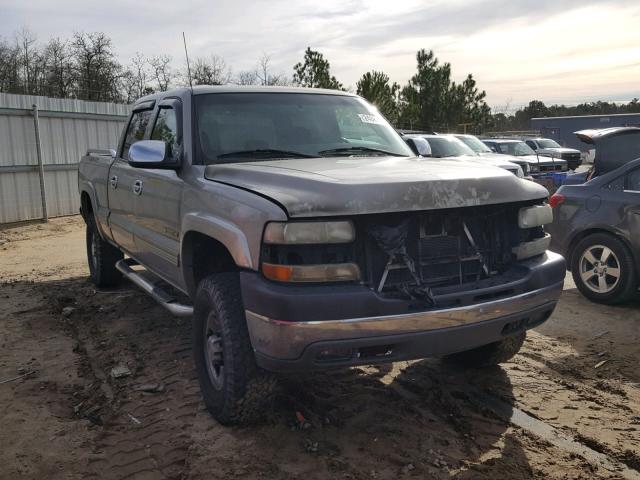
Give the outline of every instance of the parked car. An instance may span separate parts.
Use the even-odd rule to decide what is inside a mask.
[[[581,184],[599,175],[616,169],[628,162],[640,157],[640,127],[613,127],[604,129],[591,129],[574,132],[581,141],[594,146],[594,155],[593,164],[588,170],[568,175],[563,184]]]
[[[562,186],[549,200],[554,210],[554,221],[549,227],[552,236],[551,249],[565,256],[567,265],[580,292],[592,301],[608,304],[626,301],[634,296],[638,288],[638,274],[640,270],[640,158],[597,176],[583,184]],[[612,160],[612,166],[618,163]]]
[[[466,145],[478,155],[484,158],[487,158],[499,160],[506,160],[509,162],[520,166],[524,176],[529,176],[529,162],[518,157],[504,154],[496,153],[474,135],[466,134],[454,134],[454,136]]]
[[[508,155],[517,157],[523,161],[527,162],[529,173],[533,176],[545,173],[556,172],[565,172],[568,170],[567,161],[538,155],[523,141],[514,139],[499,139],[492,138],[482,140],[490,149],[496,153]]]
[[[423,134],[406,134],[402,136],[416,155],[421,155],[425,157],[440,158],[450,158],[457,157],[465,161],[471,161],[480,163],[484,165],[502,168],[512,173],[518,177],[523,179],[524,175],[522,168],[518,164],[510,162],[498,156],[494,157],[479,155],[458,139],[453,135]],[[420,150],[420,143],[416,143],[416,139],[421,140],[425,142],[429,150]]]
[[[582,163],[582,155],[579,150],[560,146],[555,140],[544,138],[524,138],[525,143],[535,152],[539,155],[549,156],[555,158],[566,160],[570,170],[576,170]]]
[[[518,353],[528,330],[549,319],[562,291],[566,266],[562,256],[548,251],[549,237],[542,227],[552,221],[545,188],[521,180],[506,171],[456,159],[416,157],[376,109],[356,95],[331,90],[225,86],[181,89],[146,96],[134,104],[116,152],[91,151],[79,161],[79,186],[82,213],[87,225],[87,254],[91,280],[99,287],[115,285],[123,274],[175,315],[193,316],[193,353],[205,407],[223,424],[250,422],[262,414],[274,393],[275,379],[271,372],[299,372],[438,356],[472,367],[502,363]]]

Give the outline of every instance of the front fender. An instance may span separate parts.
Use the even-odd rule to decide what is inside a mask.
[[[217,240],[223,244],[228,250],[237,266],[249,269],[255,269],[252,259],[248,241],[244,233],[235,225],[223,219],[204,213],[188,213],[183,219],[181,227],[181,246],[183,242],[185,234],[189,232],[197,232]]]

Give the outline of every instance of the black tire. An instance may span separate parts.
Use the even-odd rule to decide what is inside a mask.
[[[445,360],[456,365],[468,368],[479,368],[497,365],[510,360],[519,352],[526,338],[526,332],[522,332],[508,337],[500,341],[492,343],[466,351],[448,355]]]
[[[242,300],[238,273],[222,273],[212,275],[202,280],[198,285],[194,306],[193,342],[194,360],[205,405],[212,416],[225,425],[254,423],[262,417],[268,409],[273,399],[276,388],[276,381],[273,376],[257,366],[247,327]]]
[[[87,256],[91,281],[99,288],[115,286],[121,281],[122,275],[115,267],[116,262],[124,258],[123,253],[118,249],[107,242],[102,238],[98,230],[93,217],[89,215],[86,225],[86,236]]]
[[[571,255],[571,269],[574,282],[581,293],[590,300],[598,303],[607,304],[621,303],[630,300],[635,294],[637,286],[637,279],[633,256],[625,244],[619,239],[613,235],[605,233],[595,233],[585,237],[577,243]],[[604,262],[602,260],[605,255],[603,246],[610,250]],[[590,263],[589,258],[597,260],[597,264]],[[618,278],[610,274],[617,270]],[[599,283],[604,279],[604,284]],[[591,275],[588,279],[585,275]]]

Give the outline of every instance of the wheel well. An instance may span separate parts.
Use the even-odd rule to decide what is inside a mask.
[[[81,214],[83,218],[86,221],[89,215],[93,213],[93,209],[90,196],[85,190],[81,194]]]
[[[592,234],[600,233],[609,235],[617,238],[632,252],[631,246],[626,238],[612,231],[600,228],[595,228],[583,231],[582,231],[575,235],[572,239],[567,250],[567,256],[566,258],[568,270],[571,271],[572,259],[576,245],[584,238]]]
[[[230,272],[237,271],[238,268],[227,248],[219,241],[201,233],[197,232],[187,232],[183,238],[182,247],[182,265],[185,283],[192,298],[200,281],[207,276],[216,273]]]

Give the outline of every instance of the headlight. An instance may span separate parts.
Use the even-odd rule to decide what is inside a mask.
[[[310,222],[274,222],[267,224],[263,238],[264,243],[269,244],[287,245],[296,244],[326,244],[349,243],[355,240],[355,229],[352,222],[345,220],[346,221]]]
[[[552,223],[553,219],[553,213],[552,208],[546,204],[544,205],[537,205],[529,207],[521,208],[518,213],[518,227],[524,229],[536,227]]]
[[[519,178],[524,178],[524,174],[522,168],[518,166],[518,167],[516,171],[516,176]]]

